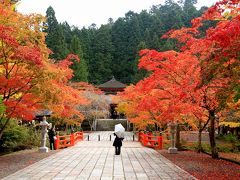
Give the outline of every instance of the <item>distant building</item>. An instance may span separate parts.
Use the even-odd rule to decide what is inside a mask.
[[[113,77],[112,79],[102,84],[98,85],[98,88],[103,91],[106,95],[111,94],[116,95],[118,91],[119,92],[124,91],[124,89],[126,86],[126,85],[118,81]]]
[[[112,79],[98,86],[98,88],[102,91],[107,95],[115,95],[118,93],[116,92],[121,92],[125,90],[126,85],[118,81],[113,77],[112,78]],[[122,118],[121,115],[118,114],[116,110],[117,104],[111,103],[110,106],[110,118],[113,119],[117,119]],[[124,116],[123,114],[122,116]]]
[[[49,110],[45,109],[44,110],[40,110],[35,113],[35,117],[34,120],[36,120],[40,122],[41,121],[42,121],[44,116],[49,117],[51,116],[53,112]]]

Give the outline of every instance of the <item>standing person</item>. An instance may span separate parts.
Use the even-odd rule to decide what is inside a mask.
[[[115,146],[115,155],[120,155],[121,151],[122,142],[124,138],[119,138],[114,132],[114,136],[116,136],[114,142],[113,141],[113,146]]]
[[[55,128],[53,125],[48,132],[49,139],[50,149],[50,150],[54,150],[53,149],[55,150],[55,145],[54,143],[56,134],[55,129]]]

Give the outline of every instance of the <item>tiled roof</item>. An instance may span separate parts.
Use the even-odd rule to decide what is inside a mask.
[[[48,110],[44,109],[46,110],[41,110],[35,113],[37,114],[34,115],[39,116],[50,116],[53,112],[49,110]]]
[[[126,85],[118,81],[113,77],[112,79],[98,86],[100,88],[125,88],[126,86]]]

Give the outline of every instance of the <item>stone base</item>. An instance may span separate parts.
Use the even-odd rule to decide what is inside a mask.
[[[47,153],[48,151],[48,147],[40,147],[39,150],[40,153]]]
[[[178,150],[176,149],[178,148],[174,148],[170,147],[168,150],[168,153],[172,154],[176,154]]]

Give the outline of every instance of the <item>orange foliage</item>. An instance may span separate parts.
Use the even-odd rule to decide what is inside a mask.
[[[240,34],[240,30],[239,26],[240,22],[239,9],[239,1],[235,0],[227,1],[223,0],[215,6],[211,8],[201,17],[192,20],[192,27],[171,31],[162,37],[165,38],[175,38],[183,45],[180,52],[172,51],[159,52],[154,50],[149,50],[145,49],[140,52],[139,68],[143,68],[152,72],[150,76],[139,82],[134,86],[127,87],[125,91],[119,95],[125,100],[125,109],[127,116],[133,116],[134,121],[145,123],[146,115],[146,111],[150,114],[148,117],[151,122],[166,123],[170,121],[177,121],[186,120],[182,117],[190,116],[194,116],[201,121],[206,121],[208,116],[216,113],[222,108],[221,104],[225,97],[231,95],[233,89],[239,82],[239,73],[236,72],[239,70]],[[199,28],[204,20],[216,19],[220,20],[216,27],[208,29],[204,37],[199,38]],[[224,16],[224,7],[230,8],[231,12],[231,18],[226,19]]]
[[[20,118],[26,120],[32,120],[36,111],[40,109],[48,109],[54,112],[54,116],[65,118],[71,118],[77,115],[79,120],[83,120],[83,116],[76,108],[77,105],[87,103],[87,100],[81,96],[81,92],[68,85],[68,81],[72,78],[73,74],[72,70],[68,67],[72,64],[71,60],[75,59],[79,61],[78,57],[74,55],[70,55],[65,59],[55,64],[51,62],[48,58],[50,51],[46,46],[45,41],[45,34],[41,31],[43,22],[45,18],[39,15],[23,15],[13,10],[10,0],[5,0],[0,3],[0,83],[0,95],[6,108],[6,112],[0,117],[11,118]],[[6,124],[0,127],[0,137],[6,125]]]

